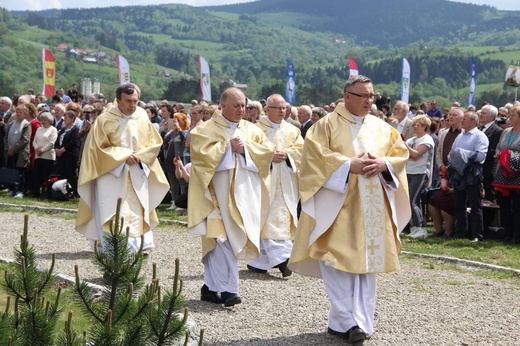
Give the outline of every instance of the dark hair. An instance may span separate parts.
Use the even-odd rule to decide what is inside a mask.
[[[123,99],[122,98],[122,94],[132,95],[136,90],[134,86],[135,85],[129,84],[119,86],[116,90],[116,98],[119,100]]]
[[[356,83],[371,83],[371,79],[363,75],[358,75],[354,76],[351,76],[347,81],[344,87],[344,92],[346,92]]]

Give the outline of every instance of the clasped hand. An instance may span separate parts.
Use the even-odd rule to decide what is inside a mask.
[[[244,154],[244,144],[241,138],[239,137],[233,137],[235,138],[231,138],[230,141],[232,152],[238,153],[240,154]]]
[[[276,163],[283,162],[288,158],[286,151],[282,150],[276,150],[273,157],[272,162]]]
[[[367,178],[371,178],[383,172],[388,171],[385,161],[380,158],[378,158],[367,152],[367,156],[364,159],[365,153],[361,153],[351,158],[350,170],[352,173],[365,175]]]
[[[137,164],[141,161],[140,160],[135,154],[132,154],[126,161],[127,164],[131,166],[132,165]]]

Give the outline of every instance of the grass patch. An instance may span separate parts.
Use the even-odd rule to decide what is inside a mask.
[[[402,237],[402,242],[403,250],[416,253],[445,256],[502,266],[520,270],[520,246],[507,245],[495,240],[487,240],[477,243],[470,243],[469,240],[461,239],[445,241],[440,237],[432,237],[433,229],[430,224],[429,228],[429,237],[424,240],[417,240],[406,237]]]
[[[59,319],[58,328],[63,328],[67,319],[69,311],[73,311],[73,326],[80,336],[84,331],[88,331],[91,327],[91,324],[88,320],[84,318],[79,308],[74,301],[72,297],[74,293],[74,289],[71,283],[58,279],[57,280],[45,296],[52,302],[55,301],[59,286],[62,289],[59,304],[62,310],[62,312]],[[0,279],[0,311],[5,311],[6,303],[8,294],[4,287],[4,276],[2,275]],[[14,271],[14,263],[0,263],[0,272],[4,273],[6,270],[11,273]],[[11,312],[14,311],[14,302],[12,299],[11,304]]]

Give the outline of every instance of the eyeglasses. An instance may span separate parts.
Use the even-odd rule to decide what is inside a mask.
[[[84,111],[83,114],[91,114],[91,112],[89,111]]]
[[[249,110],[256,109],[256,107],[246,107],[246,110]]]
[[[278,106],[268,106],[269,108],[279,110],[277,111],[283,110],[285,111],[287,107],[285,106],[276,107]]]
[[[416,123],[411,126],[416,127],[422,126],[422,124],[418,123]]]
[[[350,94],[361,98],[365,100],[373,100],[375,95],[373,94],[358,94],[353,92],[347,91],[346,92]]]

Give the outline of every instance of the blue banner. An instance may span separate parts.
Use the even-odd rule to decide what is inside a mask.
[[[467,101],[467,106],[474,105],[475,100],[476,88],[476,81],[477,73],[476,64],[474,58],[471,58],[471,80],[469,89],[469,93]]]
[[[295,74],[294,67],[291,61],[287,59],[286,61],[287,67],[287,80],[285,97],[286,101],[292,105],[296,105],[296,87]]]

